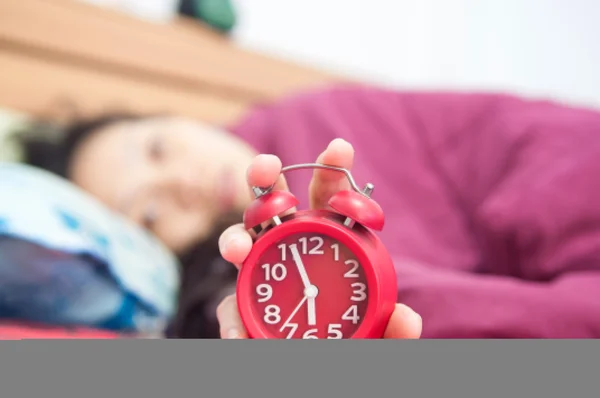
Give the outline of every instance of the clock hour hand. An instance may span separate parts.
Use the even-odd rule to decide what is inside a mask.
[[[309,288],[311,285],[305,268],[301,258],[296,244],[291,244],[289,247],[293,257],[294,262],[299,272],[305,289]]]
[[[308,297],[307,305],[308,313],[308,325],[312,326],[316,325],[316,314],[315,297],[313,296],[305,296]]]

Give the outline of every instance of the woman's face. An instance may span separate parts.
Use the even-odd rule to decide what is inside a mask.
[[[74,156],[69,173],[73,181],[111,208],[123,214],[128,218],[151,231],[171,249],[178,254],[207,237],[221,217],[243,210],[250,198],[245,179],[246,169],[255,154],[252,148],[227,132],[214,129],[191,120],[165,117],[121,122],[102,129],[94,133],[82,143]]]

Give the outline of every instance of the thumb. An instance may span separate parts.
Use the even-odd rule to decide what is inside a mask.
[[[384,339],[419,339],[422,331],[422,317],[409,307],[403,304],[396,304],[395,310],[389,320],[388,325],[384,334]]]

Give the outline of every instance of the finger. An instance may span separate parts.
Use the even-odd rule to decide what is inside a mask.
[[[328,201],[335,192],[352,188],[345,174],[336,171],[321,169],[315,169],[312,180],[309,185],[309,189],[310,207],[314,209],[326,208]],[[354,159],[354,150],[351,144],[342,139],[336,139],[331,142],[323,153],[317,158],[317,163],[340,167],[350,170],[352,167]]]
[[[273,190],[283,190],[288,191],[289,189],[286,179],[281,173],[282,166],[282,162],[277,156],[268,154],[262,154],[255,157],[255,158],[249,167],[247,173],[247,180],[252,198],[253,200],[256,196],[252,191],[251,187],[256,187],[267,188],[273,186]],[[282,217],[291,214],[296,211],[295,207],[290,209],[279,215]],[[265,222],[262,226],[265,227],[269,222]]]
[[[396,307],[388,323],[388,325],[384,334],[384,339],[416,339],[420,338],[422,330],[422,319],[416,312],[409,307],[403,304],[396,304]]]
[[[238,312],[236,297],[235,295],[229,295],[219,305],[216,311],[220,329],[220,335],[222,339],[244,339],[248,337]]]
[[[253,243],[251,235],[245,229],[244,225],[240,223],[229,227],[220,235],[218,245],[219,243],[219,249],[222,256],[225,260],[231,262],[239,269],[251,250]]]
[[[260,154],[254,158],[247,171],[247,181],[249,188],[256,187],[260,187],[265,188],[275,184],[274,189],[281,190],[288,190],[287,182],[282,174],[281,176],[282,162],[277,156],[268,154]],[[250,191],[253,199],[255,195]]]

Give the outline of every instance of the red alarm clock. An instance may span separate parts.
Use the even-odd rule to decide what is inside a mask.
[[[323,168],[344,173],[350,182],[352,189],[334,194],[328,203],[331,210],[302,210],[287,214],[283,214],[300,203],[290,192],[273,190],[273,186],[266,189],[252,188],[256,198],[244,212],[244,226],[253,233],[254,244],[239,273],[236,293],[239,313],[250,338],[261,339],[348,339],[381,338],[395,306],[397,290],[395,269],[389,254],[373,230],[380,231],[385,223],[382,208],[370,197],[373,190],[373,184],[367,184],[361,191],[347,169],[316,163],[285,166],[281,172],[307,168]]]

